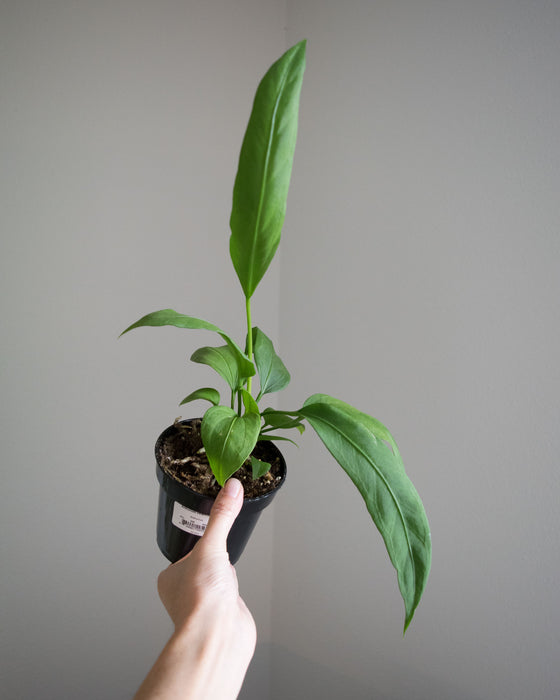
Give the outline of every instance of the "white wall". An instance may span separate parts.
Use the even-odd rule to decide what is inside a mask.
[[[206,339],[171,329],[146,330],[115,340],[122,327],[147,311],[171,305],[241,332],[240,297],[227,255],[228,219],[237,154],[257,79],[288,43],[309,37],[298,148],[281,257],[256,299],[255,318],[273,330],[280,321],[280,348],[294,378],[280,404],[294,407],[315,391],[332,392],[383,419],[394,431],[410,474],[426,504],[433,532],[434,565],[425,597],[404,641],[401,632],[403,612],[392,568],[357,493],[310,433],[288,452],[289,478],[271,514],[266,514],[238,568],[243,594],[258,621],[261,643],[241,697],[264,698],[509,700],[556,697],[560,689],[558,625],[558,395],[559,203],[558,87],[560,11],[555,2],[490,0],[469,3],[302,0],[42,2],[3,2],[0,6],[1,143],[2,465],[1,513],[3,690],[7,698],[130,698],[170,630],[155,592],[155,576],[164,563],[154,543],[156,485],[150,456],[155,434],[179,413],[176,404],[206,372],[185,360]]]
[[[560,694],[558,573],[559,432],[560,166],[559,134],[560,7],[558,3],[487,0],[483,2],[395,2],[298,0],[289,4],[289,42],[306,35],[309,40],[297,158],[282,252],[281,343],[284,359],[293,372],[293,383],[280,405],[297,405],[316,390],[332,393],[383,419],[393,430],[409,472],[426,505],[433,533],[434,561],[426,595],[404,640],[402,634],[403,611],[392,567],[354,487],[311,434],[289,453],[290,475],[276,511],[273,628],[275,651],[273,698],[506,700],[556,697]]]
[[[191,415],[203,407],[178,408],[177,404],[196,384],[208,382],[208,372],[187,362],[192,351],[213,338],[170,329],[144,330],[117,340],[118,333],[146,312],[170,306],[209,319],[237,334],[243,328],[244,300],[228,259],[229,217],[237,157],[255,88],[264,68],[285,49],[284,6],[276,0],[208,0],[197,2],[119,0],[100,2],[14,0],[0,3],[2,202],[1,212],[2,438],[1,536],[2,540],[2,696],[6,698],[131,698],[171,630],[155,590],[156,575],[166,563],[154,544],[157,489],[152,447],[158,433],[179,414]],[[247,682],[247,691],[260,698],[268,694],[272,519],[267,513],[238,570],[243,592],[259,624],[261,646]],[[278,319],[278,270],[276,266],[262,291],[254,313],[266,311],[270,333],[276,334]]]

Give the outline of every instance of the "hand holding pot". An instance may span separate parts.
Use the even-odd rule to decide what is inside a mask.
[[[256,641],[256,627],[251,614],[239,594],[235,568],[230,564],[226,546],[227,535],[243,504],[243,490],[239,481],[230,479],[217,497],[204,535],[188,555],[163,571],[158,578],[159,595],[175,626],[174,633],[136,696],[136,700],[146,700],[157,697],[189,699],[203,697],[207,700],[225,700],[237,697],[254,650]]]

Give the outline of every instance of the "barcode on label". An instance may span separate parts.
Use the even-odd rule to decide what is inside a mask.
[[[174,526],[184,531],[194,535],[201,536],[204,532],[208,523],[209,515],[199,513],[182,505],[176,501],[174,505],[172,518],[172,522]]]
[[[197,523],[190,519],[181,518],[180,521],[182,527],[188,530],[192,529],[201,533],[202,534],[205,530],[204,526]]]

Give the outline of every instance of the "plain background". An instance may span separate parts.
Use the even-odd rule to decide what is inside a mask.
[[[560,695],[559,515],[560,199],[560,6],[554,0],[477,0],[470,2],[350,0],[0,1],[1,156],[1,438],[3,482],[0,490],[2,696],[8,698],[131,698],[171,630],[155,591],[155,576],[165,564],[154,543],[156,488],[152,450],[156,435],[178,415],[194,415],[176,406],[192,389],[212,381],[205,369],[186,362],[194,349],[212,337],[170,329],[143,329],[116,341],[121,330],[146,312],[168,307],[210,320],[237,335],[243,334],[243,300],[226,251],[231,195],[239,148],[257,81],[286,47],[305,37],[309,40],[295,164],[281,251],[254,301],[254,320],[274,338],[293,380],[278,402],[284,408],[298,407],[314,391],[331,393],[382,419],[397,437],[408,472],[425,502],[433,534],[434,561],[425,596],[405,639],[402,635],[403,610],[393,570],[356,490],[310,432],[287,450],[288,481],[237,565],[243,595],[258,621],[260,643],[241,695],[243,699],[544,700]]]

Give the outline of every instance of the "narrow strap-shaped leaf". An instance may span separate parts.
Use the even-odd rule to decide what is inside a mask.
[[[122,332],[121,336],[130,331],[136,328],[143,327],[157,327],[169,325],[179,328],[190,329],[207,330],[216,332],[221,336],[236,355],[239,363],[245,362],[248,363],[247,368],[252,373],[245,376],[252,376],[256,373],[256,369],[251,361],[233,340],[223,331],[215,325],[207,321],[179,313],[171,309],[165,309],[145,315]]]
[[[431,540],[429,528],[423,505],[413,485],[406,474],[398,451],[392,447],[394,441],[384,426],[374,419],[343,402],[323,394],[318,394],[308,398],[299,414],[307,419],[333,456],[348,474],[362,495],[369,511],[384,540],[390,558],[397,571],[399,587],[405,606],[405,631],[410,623],[426,585],[431,563]]]
[[[291,48],[268,70],[258,86],[240,154],[238,170],[234,186],[232,211],[230,221],[231,232],[230,247],[231,258],[246,298],[250,298],[271,263],[279,243],[284,219],[297,133],[299,100],[305,64],[305,52],[306,42],[302,41]]]

